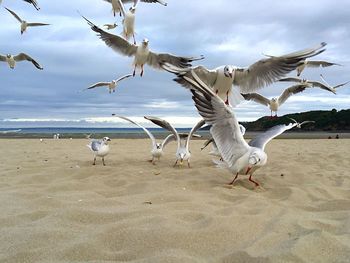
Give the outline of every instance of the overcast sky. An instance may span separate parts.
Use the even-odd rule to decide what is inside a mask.
[[[153,115],[163,117],[179,126],[190,126],[199,118],[188,91],[173,81],[173,75],[146,66],[144,77],[129,78],[120,84],[116,92],[110,95],[105,88],[79,92],[95,82],[108,81],[132,72],[131,59],[116,53],[102,42],[79,15],[77,10],[98,25],[116,22],[121,25],[121,18],[112,16],[111,5],[101,0],[38,0],[41,10],[37,12],[34,7],[21,0],[3,0],[0,12],[0,54],[25,52],[34,58],[44,67],[43,71],[37,70],[32,64],[24,62],[18,63],[15,69],[11,70],[6,63],[0,63],[0,127],[16,127],[30,124],[35,126],[39,125],[100,126],[118,127],[122,124],[108,122],[112,113],[132,117],[140,121],[144,115]],[[322,69],[306,69],[303,74],[305,78],[318,80],[321,72],[330,84],[336,84],[350,80],[350,56],[348,50],[350,46],[350,0],[287,0],[283,1],[269,0],[207,0],[168,0],[168,7],[157,4],[139,3],[136,13],[136,38],[138,43],[145,37],[150,40],[150,48],[156,52],[167,52],[179,55],[192,56],[205,55],[205,60],[199,62],[208,68],[229,64],[240,66],[247,66],[262,58],[263,54],[280,55],[313,46],[323,41],[328,43],[326,51],[316,58],[339,63],[343,65]],[[310,89],[289,99],[280,109],[279,115],[310,110],[348,109],[350,102],[350,86],[339,89],[337,96],[322,90]],[[244,102],[235,109],[239,120],[253,120],[270,114],[269,108],[250,102]],[[40,22],[53,24],[46,27],[29,28],[22,36],[20,32],[20,24],[3,7],[10,8],[22,18],[30,22]],[[276,84],[259,91],[264,95],[269,97],[278,96],[289,84]],[[111,32],[118,35],[122,30],[120,26]]]

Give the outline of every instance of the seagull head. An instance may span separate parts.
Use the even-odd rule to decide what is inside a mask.
[[[129,8],[129,11],[134,14],[136,10],[136,7],[133,6]]]
[[[11,54],[7,54],[6,56],[7,58],[11,58]]]
[[[230,65],[226,65],[224,68],[224,73],[225,77],[233,78],[234,68],[234,67]]]
[[[162,145],[161,143],[156,143],[156,149],[161,149]]]
[[[261,166],[265,164],[267,160],[267,155],[262,150],[258,149],[256,149],[249,155],[248,162],[248,167],[246,173],[247,174],[249,173],[252,168],[257,166]]]
[[[272,98],[271,101],[273,102],[277,102],[277,98]]]
[[[147,47],[149,43],[149,41],[146,37],[144,40],[143,38],[142,45],[145,47]]]
[[[112,140],[108,137],[104,137],[102,141],[106,144],[109,143],[107,142]]]

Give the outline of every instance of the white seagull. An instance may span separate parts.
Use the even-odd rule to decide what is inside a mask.
[[[275,116],[277,117],[277,112],[279,108],[288,98],[294,94],[300,93],[301,92],[308,88],[313,87],[309,84],[304,83],[306,84],[298,84],[290,87],[284,90],[282,94],[277,98],[275,97],[271,99],[269,99],[257,93],[253,93],[241,94],[247,101],[251,100],[256,102],[265,106],[269,106],[269,107],[271,111],[271,118],[272,116],[272,112],[275,112],[276,114]]]
[[[104,1],[109,3],[112,4],[112,8],[114,16],[116,16],[116,13],[119,13],[121,17],[121,11],[120,2],[117,0],[104,0]],[[141,0],[141,2],[150,3],[158,3],[162,5],[167,6],[167,3],[161,0]],[[128,3],[132,3],[133,1],[133,5],[135,8],[140,1],[138,0],[122,0],[120,1],[124,4]]]
[[[116,28],[118,26],[117,23],[112,23],[114,24],[104,24],[103,26],[108,30],[110,30]]]
[[[174,137],[175,137],[177,142],[176,161],[174,165],[174,168],[178,163],[179,162],[181,166],[183,163],[183,161],[187,161],[188,166],[190,169],[190,162],[191,154],[189,148],[189,143],[195,132],[199,129],[205,124],[204,120],[199,121],[191,130],[189,134],[182,134],[178,133],[174,127],[168,122],[162,119],[156,117],[146,116],[145,117],[145,118],[151,121],[155,124],[171,132]],[[181,140],[181,138],[186,138],[186,140]]]
[[[225,165],[235,176],[231,184],[236,180],[239,174],[249,175],[249,181],[253,182],[256,186],[260,185],[252,179],[253,172],[267,163],[267,156],[264,150],[265,145],[273,138],[287,130],[297,126],[297,123],[286,125],[279,125],[272,128],[263,134],[258,136],[248,144],[244,139],[239,127],[239,125],[232,108],[227,105],[199,78],[194,71],[191,71],[192,77],[183,76],[184,80],[188,82],[192,86],[191,90],[193,94],[193,99],[200,115],[205,119],[206,124],[211,125],[210,132],[217,146]]]
[[[118,83],[123,80],[132,76],[132,74],[127,74],[115,80],[113,80],[109,82],[99,82],[92,85],[86,89],[85,90],[89,89],[93,89],[97,87],[102,87],[107,86],[110,94],[115,91],[116,88]]]
[[[321,74],[321,76],[322,80],[326,83],[324,84],[318,81],[314,81],[292,77],[285,78],[279,79],[279,81],[284,82],[296,82],[302,84],[308,85],[313,87],[317,87],[333,93],[334,94],[336,94],[336,88],[344,86],[350,82],[348,81],[334,86],[330,86],[324,79]]]
[[[160,160],[164,153],[164,149],[167,144],[175,139],[173,135],[173,134],[168,135],[161,143],[158,143],[152,133],[147,129],[141,125],[126,117],[120,116],[118,116],[114,114],[111,114],[114,116],[122,119],[134,124],[135,125],[143,129],[147,135],[148,135],[151,140],[151,144],[152,148],[151,150],[152,158],[150,161],[152,164],[156,164],[156,160]]]
[[[28,3],[33,5],[34,6],[36,10],[40,10],[40,6],[39,8],[38,4],[36,0],[22,0]]]
[[[13,15],[21,24],[21,34],[22,34],[26,31],[28,27],[42,26],[46,26],[51,24],[41,23],[28,23],[27,21],[23,20],[13,11],[5,7],[5,9]]]
[[[34,66],[40,70],[44,70],[43,69],[38,62],[37,62],[32,58],[28,55],[24,53],[19,53],[18,55],[14,56],[10,54],[5,55],[7,56],[0,55],[0,61],[5,62],[7,62],[10,68],[13,69],[15,68],[16,62],[24,61],[28,61],[33,63]]]
[[[108,137],[105,137],[101,140],[96,140],[94,139],[86,146],[93,152],[94,156],[94,160],[93,165],[97,164],[96,163],[96,157],[101,157],[103,165],[105,166],[105,164],[104,157],[108,154],[110,149],[108,143],[108,142],[112,140]]]
[[[227,104],[234,106],[238,105],[244,98],[239,94],[253,92],[261,88],[271,84],[295,69],[303,63],[305,59],[323,53],[326,43],[322,43],[314,47],[285,55],[273,57],[273,56],[258,61],[246,68],[229,65],[223,66],[213,69],[208,69],[203,66],[199,66],[191,68],[179,68],[174,65],[170,65],[167,63],[163,63],[162,67],[166,70],[177,75],[178,76],[174,80],[187,88],[192,88],[187,82],[183,80],[183,76],[189,78],[193,77],[189,71],[193,70],[205,84],[209,87]],[[237,90],[231,87],[234,86],[238,86]]]
[[[131,36],[133,37],[133,41],[134,45],[136,45],[135,34],[135,17],[136,7],[134,6],[130,7],[128,11],[125,10],[123,3],[119,0],[118,0],[119,2],[121,12],[124,18],[122,22],[123,26],[123,30],[122,34],[125,39],[128,40],[129,40]]]
[[[192,57],[181,57],[166,53],[156,53],[149,50],[149,41],[146,39],[144,39],[141,45],[135,45],[131,44],[120,36],[114,35],[104,31],[95,25],[83,16],[83,17],[88,23],[93,31],[97,32],[99,37],[110,47],[115,51],[123,55],[130,57],[135,57],[133,62],[134,68],[133,75],[135,75],[136,70],[137,66],[141,68],[141,77],[144,71],[143,68],[145,63],[157,69],[162,69],[161,64],[167,62],[170,64],[180,68],[190,67],[191,66],[190,62],[198,60],[205,58],[202,56],[198,58]]]
[[[306,67],[311,68],[328,67],[335,65],[340,66],[341,66],[340,64],[336,63],[329,62],[325,61],[304,60],[303,64],[302,64],[296,68],[298,78]]]

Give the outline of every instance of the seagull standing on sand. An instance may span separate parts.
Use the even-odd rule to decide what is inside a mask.
[[[5,62],[7,62],[10,68],[13,69],[15,68],[16,62],[24,61],[28,61],[33,63],[34,66],[40,70],[44,70],[43,69],[38,62],[37,62],[32,58],[28,55],[24,53],[21,53],[15,56],[8,54],[6,56],[0,55],[0,61]]]
[[[38,4],[36,0],[22,0],[28,3],[33,5],[34,6],[36,10],[40,10],[40,6],[39,8]]]
[[[315,56],[323,52],[326,43],[321,43],[315,47],[280,56],[271,56],[266,59],[262,59],[258,61],[246,68],[229,65],[219,67],[211,70],[201,66],[190,68],[179,68],[175,65],[170,65],[167,63],[163,63],[162,67],[166,70],[177,75],[178,76],[174,80],[186,88],[191,88],[188,82],[184,81],[183,77],[192,78],[191,71],[192,69],[203,83],[209,87],[227,104],[234,106],[238,105],[244,98],[239,93],[247,93],[255,91],[271,84],[295,69],[303,63],[306,58]],[[238,89],[231,88],[233,85],[238,87]]]
[[[156,164],[156,158],[159,162],[160,158],[161,157],[162,157],[164,153],[164,149],[167,144],[175,139],[173,135],[173,134],[168,135],[161,143],[157,143],[156,139],[150,131],[141,125],[137,123],[126,117],[120,116],[118,116],[114,114],[112,114],[112,115],[132,123],[137,126],[143,129],[147,135],[148,135],[151,140],[152,148],[151,150],[152,158],[150,161],[152,164]]]
[[[182,57],[176,56],[166,53],[155,53],[149,50],[149,41],[145,38],[140,46],[131,44],[120,36],[114,35],[104,31],[95,25],[87,19],[83,17],[88,23],[93,31],[97,32],[99,37],[110,47],[115,51],[123,55],[130,57],[134,56],[134,63],[133,61],[134,68],[133,75],[135,75],[136,70],[137,66],[141,68],[141,77],[144,71],[143,68],[145,63],[157,69],[162,69],[161,64],[167,62],[170,64],[180,68],[190,67],[191,66],[190,62],[205,58],[202,55],[200,58],[190,57]]]
[[[101,140],[91,140],[91,142],[86,146],[93,152],[94,156],[94,160],[93,165],[97,164],[96,163],[96,157],[101,157],[103,165],[105,166],[105,163],[104,158],[109,152],[109,147],[108,142],[112,140],[108,137],[105,137]]]
[[[178,163],[179,162],[181,166],[183,163],[183,161],[187,161],[188,166],[190,169],[190,162],[191,154],[189,148],[189,143],[191,139],[195,132],[199,129],[205,124],[204,120],[199,121],[191,130],[189,134],[179,134],[173,126],[168,122],[162,119],[156,117],[146,116],[145,117],[145,118],[151,121],[155,124],[171,132],[177,142],[176,163],[175,161],[174,168]],[[186,140],[181,140],[181,136],[182,138],[187,137]]]
[[[44,26],[50,25],[51,24],[41,23],[29,23],[23,20],[13,11],[5,7],[5,9],[13,15],[21,24],[21,34],[22,34],[26,31],[27,27]]]
[[[110,82],[99,82],[94,84],[87,88],[88,89],[93,89],[97,87],[102,87],[107,86],[110,94],[115,91],[116,88],[118,83],[123,80],[132,76],[131,74],[127,74],[115,80],[113,80]]]
[[[296,68],[298,78],[306,67],[311,68],[325,67],[329,67],[334,65],[341,66],[340,64],[324,61],[318,61],[308,60],[304,60],[303,64],[302,64]]]
[[[114,16],[116,16],[116,13],[119,13],[121,17],[121,9],[119,0],[103,0],[112,4],[112,8]],[[141,2],[150,3],[158,3],[162,5],[167,6],[167,3],[161,0],[141,0]],[[133,6],[136,7],[140,1],[138,0],[122,0],[120,1],[124,4],[128,3],[132,3],[133,1]]]
[[[280,82],[296,82],[302,84],[308,85],[313,87],[317,87],[333,93],[334,94],[336,94],[336,89],[339,87],[341,87],[349,83],[349,81],[344,83],[339,84],[335,86],[331,86],[326,82],[325,81],[322,75],[321,76],[322,80],[326,83],[324,84],[318,81],[311,81],[309,80],[292,77],[290,77],[279,79]]]
[[[249,144],[244,139],[239,127],[239,125],[232,108],[227,105],[199,78],[193,70],[191,79],[186,76],[182,77],[192,86],[191,91],[193,95],[192,98],[199,113],[205,120],[206,124],[211,125],[210,132],[213,137],[224,162],[224,166],[230,170],[235,176],[230,184],[234,183],[239,174],[249,175],[249,181],[253,182],[256,186],[260,185],[252,179],[252,174],[259,168],[265,165],[267,161],[267,156],[264,150],[265,145],[273,138],[287,130],[297,126],[297,123],[286,125],[279,125],[258,136]]]
[[[272,116],[272,112],[276,113],[275,117],[277,117],[277,112],[279,108],[291,95],[299,93],[303,91],[307,88],[311,88],[311,85],[307,84],[298,84],[285,89],[283,92],[278,98],[275,98],[269,99],[257,93],[252,93],[242,94],[242,95],[245,99],[246,100],[251,100],[256,102],[265,106],[269,106],[269,107],[271,111],[271,118]]]

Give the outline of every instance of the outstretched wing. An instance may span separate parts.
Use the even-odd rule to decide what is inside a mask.
[[[269,56],[269,58],[260,60],[253,64],[247,68],[240,68],[236,69],[233,82],[234,85],[238,85],[240,88],[242,93],[246,93],[251,92],[271,84],[295,69],[302,64],[304,60],[308,58],[322,53],[326,49],[322,49],[327,43],[322,43],[313,48],[307,49],[289,54],[277,57],[273,56]]]
[[[167,144],[173,141],[176,141],[176,136],[175,138],[174,134],[170,134],[163,140],[162,145],[162,149],[164,149]]]
[[[148,3],[158,3],[162,5],[167,6],[167,3],[161,0],[141,0],[141,2]],[[133,1],[135,8],[140,0],[120,0],[124,3],[132,3]]]
[[[43,70],[43,69],[38,62],[37,62],[32,58],[28,55],[24,53],[21,53],[16,56],[14,56],[14,60],[17,61],[22,61],[26,60],[32,62],[35,67],[41,70]]]
[[[143,129],[145,132],[150,138],[152,143],[152,147],[155,148],[156,146],[156,142],[155,138],[150,131],[141,125],[137,123],[126,117],[121,116],[113,115],[114,116],[125,120]]]
[[[38,8],[38,2],[37,4],[36,0],[22,0],[28,3],[33,5],[36,9],[36,10],[40,10],[39,6]]]
[[[205,120],[203,119],[201,120],[193,127],[188,135],[187,139],[186,140],[186,145],[185,145],[188,152],[189,150],[189,143],[191,139],[195,132],[199,129],[205,124]]]
[[[117,79],[116,82],[118,82],[130,77],[134,75],[131,74],[126,74],[128,75],[125,75]]]
[[[93,24],[93,23],[83,16],[82,16],[88,23],[91,27],[91,28],[94,32],[98,33],[98,36],[104,41],[106,45],[110,47],[115,51],[123,55],[130,57],[135,55],[137,50],[137,46],[130,43],[121,37],[117,35],[109,34],[111,33],[106,32],[97,26]]]
[[[6,58],[6,56],[0,55],[0,61],[4,61],[3,62],[7,61]]]
[[[306,60],[306,67],[311,67],[315,68],[322,67],[327,67],[335,65],[341,66],[340,64],[336,63],[329,62],[325,61],[319,61],[311,60],[313,61],[308,60],[307,62]]]
[[[29,23],[26,25],[31,26],[46,26],[51,24],[43,23]]]
[[[263,105],[267,106],[270,105],[270,100],[263,96],[257,93],[249,93],[245,94],[241,94],[244,98],[244,99],[249,101],[251,100]]]
[[[295,82],[299,83],[303,82],[303,80],[299,78],[292,77],[288,77],[286,78],[282,78],[277,81],[284,82]]]
[[[99,82],[97,83],[96,83],[87,88],[88,89],[92,89],[98,87],[107,86],[111,83],[107,82]]]
[[[281,134],[287,130],[291,129],[296,126],[297,126],[297,123],[291,123],[287,125],[281,124],[283,125],[278,125],[271,128],[265,132],[257,136],[249,142],[249,144],[250,146],[259,148],[263,150],[264,150],[266,144],[271,140]]]
[[[174,80],[184,87],[190,89],[192,88],[192,85],[183,79],[184,75],[185,76],[189,78],[192,78],[191,70],[193,70],[197,75],[207,86],[212,87],[215,83],[217,79],[217,71],[215,70],[209,70],[203,66],[198,66],[194,67],[184,68],[177,67],[169,63],[165,63],[161,65],[163,69],[167,71],[176,75],[178,76],[174,79]]]
[[[305,84],[299,84],[292,86],[288,88],[282,93],[278,99],[278,104],[281,105],[292,95],[295,94],[302,92],[307,88],[310,87],[309,85]]]
[[[162,64],[166,63],[166,62],[170,64],[180,68],[184,68],[191,67],[190,61],[191,62],[204,59],[204,56],[196,57],[188,57],[176,56],[171,54],[165,53],[159,53],[161,54],[155,53],[150,51],[147,60],[147,64],[153,67],[158,69],[162,69]]]
[[[22,19],[13,11],[5,7],[4,7],[7,11],[11,13],[20,23],[22,23]]]
[[[233,112],[208,86],[204,84],[196,74],[192,71],[193,79],[184,76],[184,79],[189,82],[192,86],[193,100],[198,111],[208,125],[212,125],[210,131],[221,155],[224,161],[230,166],[234,165],[239,158],[249,150],[249,146],[245,141],[240,131],[238,122]]]

